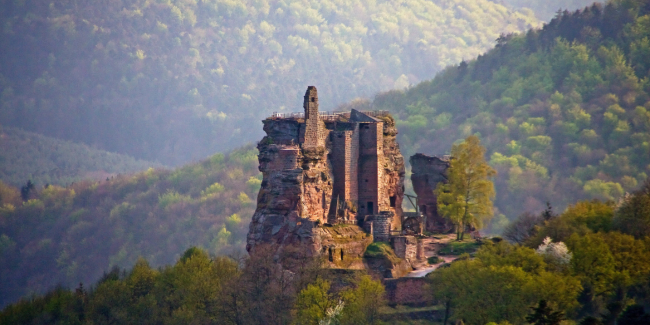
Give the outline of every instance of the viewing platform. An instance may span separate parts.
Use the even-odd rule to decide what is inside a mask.
[[[324,112],[319,112],[319,119],[326,121],[333,121],[337,119],[341,116],[349,116],[351,111],[326,111]],[[305,113],[301,112],[285,113],[273,112],[271,116],[267,119],[305,119]],[[373,111],[360,111],[360,112],[369,116],[376,117],[386,116],[389,115],[389,111],[385,110],[375,110]]]

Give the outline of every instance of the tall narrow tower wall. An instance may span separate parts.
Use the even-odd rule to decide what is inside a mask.
[[[331,157],[334,179],[334,183],[333,198],[345,202],[349,201],[356,202],[358,198],[358,172],[359,138],[358,125],[351,123],[345,127],[349,130],[337,131],[332,131],[331,136],[331,145],[332,143]]]
[[[358,176],[359,196],[358,200],[359,210],[359,217],[376,214],[380,211],[385,211],[388,207],[382,195],[385,191],[382,180],[383,168],[383,128],[383,122],[375,123],[361,123],[359,127],[359,171]]]
[[[317,90],[315,86],[309,86],[305,94],[303,106],[305,113],[305,122],[304,133],[301,140],[303,148],[316,147],[322,144],[320,140],[322,139],[321,125],[319,117],[319,107]]]

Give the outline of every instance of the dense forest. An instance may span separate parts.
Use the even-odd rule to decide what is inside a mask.
[[[393,1],[319,1],[169,0],[165,1],[135,0],[102,1],[72,0],[54,2],[1,0],[0,75],[0,124],[90,145],[97,148],[170,165],[178,165],[261,139],[261,120],[275,111],[297,111],[306,85],[318,85],[324,110],[359,96],[369,96],[381,90],[403,88],[429,78],[446,66],[475,57],[489,48],[500,34],[521,31],[541,24],[529,10],[524,14],[487,0],[459,0],[436,2],[421,0]]]
[[[607,323],[622,317],[649,317],[637,306],[648,305],[648,250],[650,186],[644,184],[650,169],[650,1],[620,0],[560,14],[541,29],[499,37],[496,47],[479,57],[445,69],[433,79],[408,88],[380,93],[371,101],[358,99],[339,108],[357,107],[390,110],[397,118],[400,145],[405,156],[418,152],[445,154],[452,143],[474,133],[487,148],[489,162],[497,171],[495,213],[490,232],[503,231],[510,243],[485,241],[474,259],[462,260],[432,275],[431,282],[442,308],[448,308],[450,317],[466,319],[468,323],[511,321],[519,324],[541,299],[570,320],[594,317],[592,324]],[[209,306],[180,301],[179,296],[190,291],[192,272],[203,272],[201,268],[183,269],[183,250],[196,245],[215,255],[240,253],[260,182],[255,149],[247,147],[171,171],[155,170],[99,181],[77,182],[69,187],[44,186],[17,188],[0,184],[0,281],[3,306],[30,292],[41,293],[58,283],[70,288],[93,283],[114,266],[135,269],[109,273],[95,286],[76,292],[62,289],[6,309],[0,317],[67,315],[81,323],[109,315],[139,318],[144,307],[162,300],[175,304],[158,317],[226,317]],[[476,288],[481,297],[512,297],[512,304],[493,304],[479,311],[460,300],[467,288]],[[303,283],[276,309],[296,317],[298,296],[310,286]],[[209,258],[199,253],[202,265],[236,265],[228,271],[239,275],[246,262]],[[133,276],[137,269],[149,274],[144,291]],[[13,88],[3,91],[3,99],[24,100]],[[325,290],[326,285],[310,277],[313,290]],[[546,292],[538,283],[557,284],[556,291]],[[121,286],[129,288],[125,296],[113,301],[110,295],[121,293]],[[217,283],[229,277],[216,271],[212,275]],[[547,210],[542,214],[548,200],[560,214]],[[33,100],[35,110],[47,101]],[[515,288],[501,284],[505,282],[522,284]],[[215,135],[210,141],[227,141]],[[147,135],[145,126],[137,134]],[[154,269],[177,262],[176,266]]]
[[[261,175],[257,170],[257,150],[247,147],[232,152],[227,155],[217,154],[204,161],[171,171],[150,169],[132,176],[120,175],[105,180],[76,182],[67,187],[37,185],[32,187],[24,186],[20,189],[0,183],[0,286],[2,290],[0,305],[4,305],[30,293],[38,293],[57,285],[72,286],[81,282],[89,284],[97,280],[103,272],[113,267],[131,267],[141,255],[155,266],[171,264],[190,246],[201,246],[213,254],[232,254],[244,251],[246,232],[255,207],[255,199],[261,183]]]
[[[88,147],[88,146],[52,138],[14,128],[2,127],[0,131],[0,180],[7,184],[15,186],[23,186],[28,180],[39,185],[46,184],[64,186],[77,181],[92,179],[96,180],[114,176],[123,173],[133,173],[151,168],[163,167],[160,163],[137,160],[129,156],[112,153]]]
[[[650,4],[646,1],[615,1],[604,5],[597,4],[580,11],[562,13],[541,29],[517,35],[512,34],[500,37],[495,48],[473,60],[445,69],[434,78],[403,91],[398,90],[381,93],[371,101],[358,101],[349,105],[391,110],[396,118],[399,131],[398,140],[405,156],[420,152],[431,154],[448,154],[449,144],[476,133],[487,148],[490,164],[499,171],[495,183],[497,195],[495,205],[498,209],[494,226],[498,228],[514,217],[526,211],[541,211],[548,200],[561,210],[579,199],[619,200],[627,191],[636,190],[650,173],[650,45]]]
[[[611,202],[591,201],[578,202],[558,216],[550,208],[540,214],[521,217],[505,234],[511,243],[497,237],[480,241],[480,248],[471,255],[466,254],[428,275],[426,291],[435,299],[419,310],[437,311],[439,322],[419,321],[390,322],[394,324],[462,324],[478,325],[537,324],[567,324],[600,325],[606,324],[629,325],[649,324],[650,316],[645,310],[650,306],[650,239],[650,183],[646,183],[643,189],[634,193],[618,206]],[[382,316],[396,311],[387,309],[383,285],[362,272],[338,272],[319,268],[319,260],[309,258],[295,259],[294,273],[278,268],[271,250],[262,249],[248,258],[211,257],[202,249],[190,248],[172,265],[155,269],[144,259],[140,259],[128,270],[112,269],[90,288],[81,284],[72,290],[60,288],[26,299],[7,307],[0,312],[0,324],[314,324],[384,324]],[[289,256],[297,252],[286,251]]]

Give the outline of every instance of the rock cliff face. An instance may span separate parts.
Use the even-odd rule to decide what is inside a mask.
[[[436,188],[438,183],[443,183],[447,181],[446,173],[449,166],[449,157],[443,157],[429,156],[419,153],[410,158],[412,169],[411,181],[415,192],[418,198],[418,203],[420,211],[426,218],[425,230],[433,232],[447,232],[453,230],[453,225],[447,220],[438,214],[437,203],[437,197],[433,192]]]
[[[298,120],[286,119],[266,120],[264,122],[264,131],[268,134],[258,143],[259,157],[259,169],[263,174],[263,179],[257,200],[257,208],[250,225],[246,249],[250,251],[260,244],[274,244],[279,249],[287,245],[302,246],[305,253],[310,256],[320,251],[318,246],[321,241],[313,230],[326,222],[332,188],[332,176],[326,158],[326,147],[301,148],[298,141],[300,130],[304,125]]]
[[[258,245],[274,245],[278,257],[289,245],[293,251],[299,250],[304,256],[324,256],[332,267],[349,268],[362,268],[361,259],[366,248],[372,241],[372,236],[363,231],[360,223],[365,216],[388,211],[397,216],[392,219],[392,229],[400,229],[401,206],[404,190],[404,162],[395,138],[397,132],[392,118],[386,112],[375,118],[360,112],[321,116],[317,112],[318,99],[314,88],[310,87],[305,96],[305,114],[293,114],[288,117],[276,115],[263,121],[266,136],[259,142],[259,169],[264,176],[257,200],[257,207],[251,222],[247,239],[247,250],[252,253]],[[372,152],[373,147],[375,153],[362,157],[367,164],[368,159],[375,159],[373,170],[361,172],[357,161],[361,151]],[[374,202],[359,202],[360,192]],[[362,116],[365,120],[355,122],[351,114]],[[374,138],[367,136],[370,132],[376,132]],[[334,175],[342,175],[336,180]]]

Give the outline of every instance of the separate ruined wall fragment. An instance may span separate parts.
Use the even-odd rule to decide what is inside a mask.
[[[410,157],[410,161],[412,169],[411,181],[416,194],[420,212],[424,215],[426,219],[425,230],[432,232],[448,232],[453,230],[453,224],[446,219],[439,215],[437,205],[437,197],[434,192],[438,184],[447,182],[447,170],[450,166],[450,158],[446,156],[439,157],[435,156],[429,156],[419,153]]]

